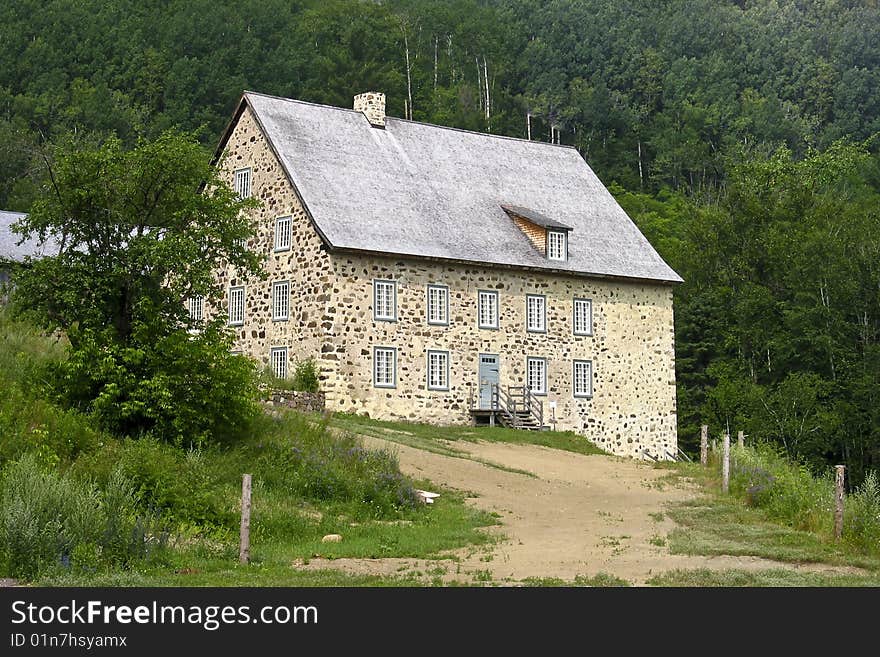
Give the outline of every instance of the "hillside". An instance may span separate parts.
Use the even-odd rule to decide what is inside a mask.
[[[65,583],[105,581],[115,585],[171,583],[177,585],[382,585],[376,578],[351,578],[332,572],[306,572],[290,568],[292,562],[325,550],[324,535],[342,533],[346,540],[335,551],[350,556],[426,557],[441,550],[484,544],[488,539],[478,528],[494,523],[493,517],[466,507],[460,494],[442,489],[443,497],[430,507],[417,503],[413,480],[401,474],[395,453],[387,449],[366,449],[354,434],[329,429],[326,420],[290,414],[265,415],[250,428],[249,436],[230,445],[210,444],[197,449],[167,443],[151,435],[121,438],[99,429],[93,417],[57,406],[48,384],[53,364],[67,357],[65,341],[43,334],[26,323],[12,321],[0,307],[0,499],[0,579],[13,578],[24,582]],[[254,487],[251,526],[251,566],[238,564],[241,480],[243,473],[253,474]],[[419,485],[434,489],[431,483],[420,479]]]
[[[845,463],[855,485],[880,463],[880,170],[876,135],[880,127],[880,8],[872,0],[689,0],[661,3],[596,0],[462,0],[440,3],[423,0],[169,1],[20,0],[0,8],[0,208],[27,211],[46,187],[45,145],[69,141],[95,142],[115,133],[129,146],[173,126],[198,131],[207,153],[214,146],[243,88],[346,107],[364,89],[386,91],[391,114],[446,125],[549,141],[575,145],[685,283],[675,289],[679,434],[682,447],[693,451],[701,424],[708,423],[714,436],[728,426],[781,445],[788,455],[819,471],[833,463]]]
[[[129,140],[173,126],[201,130],[205,145],[213,146],[243,89],[347,107],[355,93],[375,89],[388,94],[390,113],[416,120],[526,137],[526,114],[531,113],[533,138],[576,145],[606,182],[616,181],[632,189],[712,190],[721,184],[730,159],[744,150],[766,152],[782,144],[803,155],[807,147],[824,148],[840,137],[861,140],[880,130],[880,45],[872,36],[880,31],[880,8],[869,0],[691,0],[668,3],[619,2],[610,0],[496,1],[459,0],[441,3],[418,0],[245,1],[21,0],[0,6],[0,208],[26,209],[34,188],[29,183],[28,153],[19,148],[67,132],[116,133]]]

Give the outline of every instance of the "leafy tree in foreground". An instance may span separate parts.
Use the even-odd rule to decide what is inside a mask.
[[[143,141],[130,151],[114,138],[99,146],[58,148],[47,161],[50,183],[18,228],[21,233],[58,241],[59,256],[32,261],[17,280],[16,306],[37,316],[47,328],[64,330],[71,343],[71,358],[55,367],[54,388],[63,403],[94,414],[104,427],[121,434],[153,432],[166,439],[191,443],[232,436],[245,427],[254,410],[254,377],[249,361],[229,354],[230,341],[218,319],[204,323],[191,319],[184,302],[197,294],[209,301],[220,297],[215,271],[222,261],[245,273],[259,274],[260,260],[242,246],[252,230],[243,210],[255,202],[240,200],[218,176],[206,153],[192,136],[169,131],[152,142]]]

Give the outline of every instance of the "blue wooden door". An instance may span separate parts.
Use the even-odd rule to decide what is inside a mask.
[[[492,386],[497,386],[499,382],[499,356],[496,354],[480,354],[479,361],[480,408],[487,409],[492,408]]]

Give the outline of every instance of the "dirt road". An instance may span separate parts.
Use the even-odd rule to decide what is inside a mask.
[[[401,468],[406,474],[476,495],[467,501],[478,508],[500,514],[500,526],[494,529],[506,537],[485,551],[463,550],[456,554],[461,559],[444,578],[464,583],[486,582],[516,583],[528,578],[558,578],[569,582],[579,575],[592,576],[603,572],[642,586],[654,575],[676,568],[751,569],[794,567],[788,564],[752,557],[695,557],[670,554],[663,539],[675,525],[663,514],[664,504],[695,497],[696,489],[661,481],[664,471],[636,461],[608,456],[586,456],[537,446],[494,443],[455,443],[455,448],[468,452],[473,457],[536,474],[536,478],[499,469],[468,459],[445,456],[373,438],[364,439],[371,446],[389,447],[398,452]],[[401,559],[339,559],[331,561],[312,560],[310,568],[332,567],[358,573],[397,574],[406,569],[423,570],[433,567],[424,561]]]

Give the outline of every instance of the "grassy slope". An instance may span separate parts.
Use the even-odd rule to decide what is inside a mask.
[[[36,452],[44,467],[104,482],[114,468],[121,465],[138,483],[146,505],[158,510],[173,529],[172,547],[151,563],[140,563],[129,570],[51,571],[39,580],[46,584],[195,585],[405,585],[413,582],[406,578],[350,577],[334,572],[297,572],[290,563],[314,557],[432,557],[445,550],[485,544],[493,540],[481,529],[496,522],[494,516],[467,507],[462,495],[423,480],[415,485],[443,493],[433,505],[389,509],[388,504],[367,503],[373,478],[398,476],[393,455],[387,455],[378,466],[361,466],[357,459],[341,458],[356,446],[343,436],[336,438],[296,414],[265,420],[252,438],[234,446],[189,452],[149,440],[119,440],[94,428],[87,417],[58,408],[42,397],[39,381],[42,365],[64,357],[64,341],[43,335],[24,323],[13,321],[0,309],[0,429],[4,438],[0,447],[0,469],[24,452]],[[242,472],[254,473],[251,566],[238,566],[237,506]],[[315,460],[304,465],[289,454],[302,449]],[[341,543],[321,543],[321,537],[332,532],[344,535]],[[309,477],[313,471],[322,488],[314,491]]]
[[[845,543],[835,543],[823,534],[794,527],[771,517],[764,509],[749,506],[742,497],[720,494],[720,476],[713,468],[705,469],[696,464],[677,463],[656,466],[668,469],[670,483],[687,480],[699,484],[705,495],[695,500],[676,504],[667,509],[667,515],[678,524],[666,538],[673,554],[752,556],[799,565],[808,564],[832,567],[841,572],[824,572],[805,569],[800,571],[772,568],[754,571],[697,569],[671,571],[657,576],[648,583],[659,586],[880,586],[880,554],[865,553]]]
[[[544,431],[524,431],[498,427],[446,426],[441,427],[424,424],[375,420],[349,414],[336,414],[332,421],[333,426],[360,434],[374,436],[426,450],[451,456],[467,457],[462,450],[455,447],[455,443],[483,441],[517,444],[533,444],[587,455],[604,454],[602,450],[584,438],[572,432]]]

